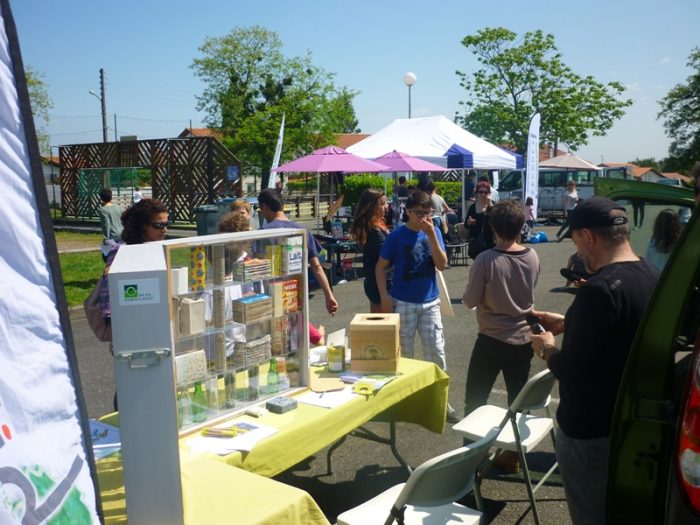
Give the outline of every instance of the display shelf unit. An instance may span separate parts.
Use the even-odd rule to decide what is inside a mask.
[[[109,278],[117,391],[119,407],[127,507],[130,523],[182,523],[178,442],[178,438],[237,415],[251,405],[263,403],[267,399],[308,386],[308,300],[306,231],[295,229],[276,229],[195,237],[121,247],[110,269]],[[159,507],[162,515],[156,514],[155,501],[169,502]]]

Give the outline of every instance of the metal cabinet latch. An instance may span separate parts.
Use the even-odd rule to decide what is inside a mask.
[[[128,361],[128,366],[133,369],[154,367],[159,365],[162,358],[170,357],[171,351],[169,348],[157,348],[159,349],[154,349],[134,351],[116,353],[115,358],[122,361]]]

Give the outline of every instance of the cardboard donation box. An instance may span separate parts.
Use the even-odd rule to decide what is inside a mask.
[[[351,370],[358,372],[396,373],[400,356],[399,333],[399,314],[370,313],[368,314],[356,314],[350,324],[349,337],[349,345],[351,349]]]

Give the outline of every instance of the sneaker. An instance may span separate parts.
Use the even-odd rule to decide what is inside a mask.
[[[447,411],[446,420],[448,423],[455,424],[462,420],[461,419],[457,414],[456,410],[448,403],[447,407]]]
[[[513,451],[504,450],[499,454],[497,455],[493,461],[493,466],[497,467],[503,470],[507,473],[512,474],[516,474],[520,471],[519,457],[517,452]]]

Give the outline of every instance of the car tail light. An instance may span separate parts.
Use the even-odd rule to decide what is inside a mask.
[[[683,413],[677,452],[677,467],[682,489],[692,509],[696,512],[700,512],[700,352],[696,352],[692,365],[692,375],[687,394],[685,408]]]

